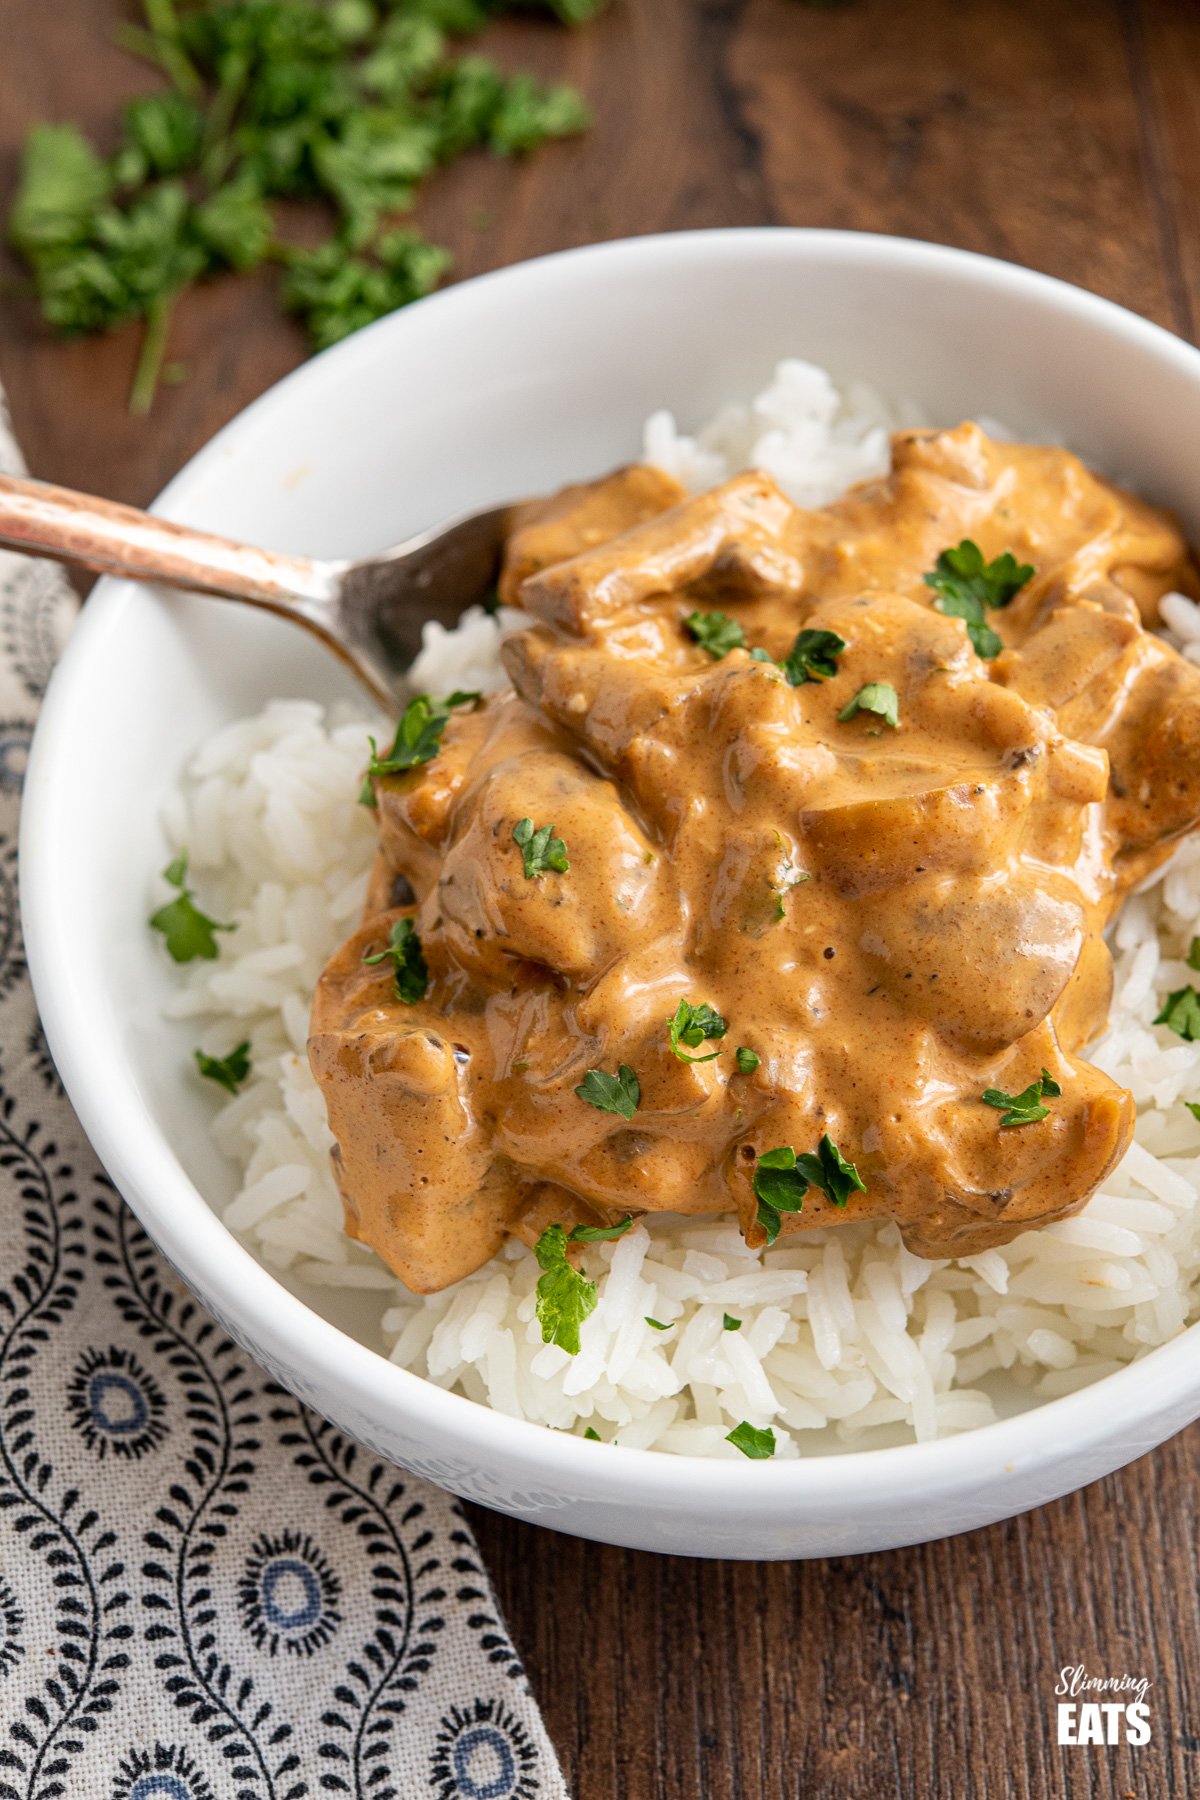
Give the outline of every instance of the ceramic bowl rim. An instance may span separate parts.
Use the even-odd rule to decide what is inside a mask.
[[[1199,1325],[1083,1389],[973,1430],[928,1442],[756,1462],[656,1453],[591,1440],[499,1413],[401,1368],[331,1323],[286,1289],[226,1227],[168,1149],[145,1132],[119,1077],[88,1053],[89,1034],[65,1018],[52,941],[55,906],[47,891],[49,790],[64,748],[74,696],[87,679],[92,648],[129,585],[108,577],[99,581],[56,671],[35,730],[20,837],[21,896],[28,960],[50,1045],[82,1125],[112,1179],[180,1273],[220,1308],[226,1326],[248,1320],[284,1353],[291,1368],[320,1390],[348,1388],[366,1417],[412,1422],[484,1466],[492,1455],[518,1462],[530,1477],[636,1506],[640,1494],[687,1508],[702,1487],[706,1504],[775,1512],[790,1497],[802,1511],[849,1504],[867,1489],[886,1488],[900,1505],[978,1486],[981,1472],[998,1467],[1045,1468],[1191,1398],[1200,1414]],[[296,369],[246,407],[194,456],[160,494],[152,510],[176,517],[232,438],[303,388],[314,405],[351,367],[371,361],[435,307],[447,323],[476,306],[482,292],[523,285],[533,292],[549,278],[604,262],[631,269],[700,250],[718,261],[752,249],[785,262],[849,261],[879,275],[903,267],[947,276],[963,287],[1030,302],[1100,328],[1167,363],[1200,394],[1200,350],[1114,303],[1049,276],[965,251],[917,240],[853,232],[765,227],[660,234],[584,246],[507,267],[460,283],[379,322]]]

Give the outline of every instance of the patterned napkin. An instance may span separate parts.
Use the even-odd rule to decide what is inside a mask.
[[[566,1787],[457,1501],[372,1457],[254,1368],[180,1286],[102,1173],[61,1090],[34,1008],[18,927],[16,848],[19,797],[33,718],[75,605],[56,567],[0,552],[0,1326],[0,1800],[293,1800],[330,1793],[358,1800],[565,1800]],[[0,469],[21,467],[0,402]]]

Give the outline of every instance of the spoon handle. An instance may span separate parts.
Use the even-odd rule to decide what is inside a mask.
[[[0,475],[0,544],[25,553],[76,564],[101,573],[166,584],[255,603],[314,622],[314,614],[330,602],[341,565],[267,551],[186,527],[130,507],[31,479]]]

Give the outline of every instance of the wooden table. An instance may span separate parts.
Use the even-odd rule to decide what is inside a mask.
[[[606,1550],[471,1509],[476,1530],[578,1800],[874,1800],[878,1797],[1182,1796],[1200,1793],[1200,1614],[1195,1526],[1200,1434],[1196,1429],[1116,1476],[1027,1518],[948,1542],[857,1560],[787,1565],[714,1564]],[[1011,258],[1097,290],[1191,338],[1200,319],[1200,9],[1184,0],[864,0],[825,10],[788,0],[617,0],[601,23],[571,36],[530,21],[494,30],[495,53],[576,82],[591,96],[598,122],[586,140],[552,148],[518,169],[478,159],[443,176],[421,206],[419,222],[455,250],[461,276],[586,240],[672,228],[770,223],[855,227],[927,237]],[[0,311],[0,365],[18,432],[36,473],[143,503],[231,415],[303,356],[302,340],[276,313],[266,279],[219,283],[186,302],[171,349],[194,373],[140,421],[125,412],[134,336],[67,346],[48,341],[26,302],[7,300]],[[10,191],[17,142],[34,118],[77,117],[100,132],[144,76],[105,39],[115,0],[0,0],[0,199]],[[1154,1740],[1143,1750],[1058,1748],[1053,1690],[1058,1668],[1074,1663],[1150,1677]]]

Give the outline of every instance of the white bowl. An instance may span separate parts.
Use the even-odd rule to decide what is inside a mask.
[[[251,1258],[212,1210],[232,1194],[232,1173],[210,1144],[205,1105],[179,1073],[189,1048],[158,1010],[172,978],[145,924],[148,878],[165,861],[158,810],[190,749],[213,728],[276,695],[349,693],[335,662],[291,628],[246,610],[105,579],[97,588],[50,688],[36,736],[25,792],[20,868],[28,955],[49,1041],[78,1115],[117,1186],[203,1304],[280,1381],[377,1452],[466,1496],[535,1522],[610,1542],[683,1554],[774,1559],[877,1550],[981,1526],[1065,1493],[1129,1461],[1200,1415],[1199,1328],[1078,1393],[942,1442],[778,1462],[710,1462],[599,1444],[494,1413],[405,1372],[355,1338],[354,1298],[295,1294]],[[796,354],[918,402],[938,422],[991,414],[1031,438],[1061,439],[1178,512],[1200,538],[1200,352],[1097,297],[1001,263],[916,242],[834,233],[761,229],[646,238],[567,253],[466,283],[380,323],[293,374],[227,427],[165,490],[162,513],[278,548],[334,556],[371,550],[455,510],[554,487],[637,455],[641,419],[664,404],[689,424],[761,386],[778,358]]]

